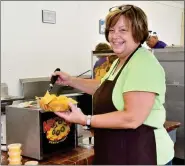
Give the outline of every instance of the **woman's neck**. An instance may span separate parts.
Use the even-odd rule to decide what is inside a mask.
[[[120,65],[124,64],[128,57],[139,47],[140,43],[136,44],[129,52],[128,54],[127,52],[127,55],[122,56],[119,58],[120,62],[119,63]]]

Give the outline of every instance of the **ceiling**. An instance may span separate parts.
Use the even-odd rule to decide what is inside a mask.
[[[174,3],[176,3],[184,5],[184,1],[174,1]]]

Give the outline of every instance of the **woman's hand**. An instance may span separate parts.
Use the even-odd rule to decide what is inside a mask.
[[[72,81],[72,76],[71,76],[68,74],[64,72],[60,71],[57,71],[53,73],[52,76],[57,76],[58,74],[58,78],[56,82],[58,84],[66,85],[70,85],[71,81],[72,83],[71,79]]]
[[[71,110],[64,112],[54,112],[55,114],[64,119],[68,122],[73,123],[81,124],[82,125],[86,125],[86,122],[87,116],[83,114],[80,108],[79,108],[75,105],[71,103],[69,103],[70,108]]]

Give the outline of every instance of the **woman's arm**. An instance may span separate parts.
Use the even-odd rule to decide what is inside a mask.
[[[100,81],[93,79],[85,79],[77,77],[73,77],[71,76],[67,73],[61,71],[57,71],[51,75],[55,76],[58,75],[58,78],[56,82],[57,84],[68,85],[75,88],[80,90],[91,95],[93,95],[100,84]]]
[[[73,87],[82,91],[91,95],[93,95],[100,84],[100,81],[93,79],[86,79],[74,77],[71,77],[71,81],[69,85]]]
[[[124,111],[116,111],[109,113],[97,115],[93,115],[91,121],[91,126],[94,128],[101,128],[122,129],[134,129],[138,127],[143,124],[143,123],[150,113],[154,103],[155,99],[155,93],[145,92],[137,92],[133,91],[135,92],[127,92],[123,94],[124,104]],[[71,111],[65,112],[56,112],[54,113],[63,118],[67,121],[74,123],[77,123],[82,125],[86,125],[87,120],[87,116],[82,113],[82,111],[74,105],[70,103],[69,104]]]
[[[145,92],[137,92],[133,91],[135,92],[127,92],[123,94],[124,104],[124,111],[116,111],[109,113],[98,115],[96,115],[92,116],[91,122],[91,126],[95,128],[107,128],[118,129],[129,128],[134,129],[138,127],[143,124],[143,123],[149,115],[154,103],[155,99],[155,93]]]

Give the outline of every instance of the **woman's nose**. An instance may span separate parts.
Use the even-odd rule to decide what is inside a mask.
[[[120,36],[119,31],[115,30],[112,35],[113,38],[116,38]]]

